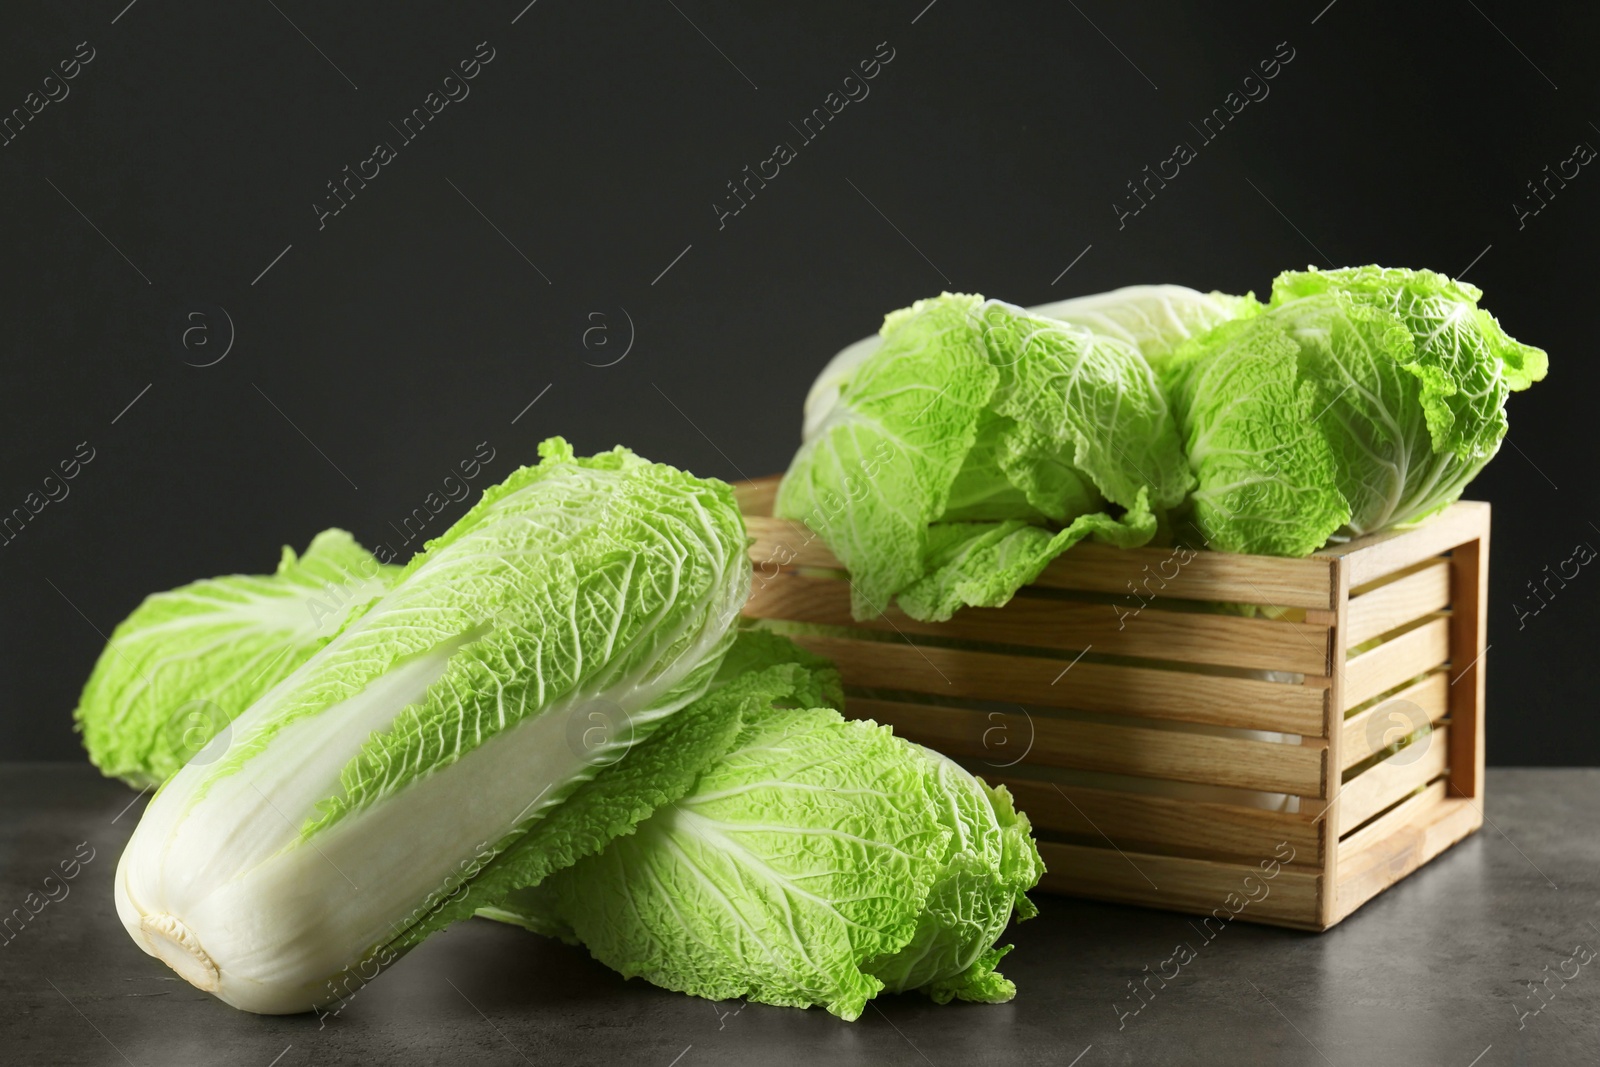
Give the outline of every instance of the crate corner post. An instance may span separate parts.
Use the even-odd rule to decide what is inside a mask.
[[[1342,918],[1339,905],[1340,796],[1344,763],[1343,753],[1344,716],[1346,705],[1344,678],[1344,665],[1347,657],[1350,607],[1351,570],[1343,556],[1334,556],[1329,559],[1330,571],[1331,605],[1336,618],[1330,636],[1328,685],[1324,719],[1324,733],[1327,747],[1321,812],[1318,817],[1319,857],[1319,883],[1313,927],[1319,931],[1327,930]]]

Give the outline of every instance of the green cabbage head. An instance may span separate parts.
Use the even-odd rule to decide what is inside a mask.
[[[1186,343],[1160,367],[1197,485],[1192,497],[1192,519],[1209,547],[1228,551],[1302,557],[1333,538],[1355,536],[1423,519],[1452,503],[1496,452],[1507,431],[1506,399],[1546,375],[1547,357],[1542,350],[1517,342],[1480,306],[1478,288],[1430,271],[1362,267],[1325,271],[1286,272],[1276,279],[1266,311],[1230,322]]]
[[[917,619],[946,619],[962,605],[999,606],[1058,555],[1088,535],[1123,547],[1144,544],[1155,534],[1158,511],[1177,505],[1194,482],[1179,447],[1176,426],[1150,365],[1132,343],[978,296],[945,294],[887,316],[880,345],[852,364],[823,371],[830,384],[816,395],[811,432],[790,465],[777,496],[775,514],[805,522],[818,532],[851,572],[854,614],[871,618],[896,598],[901,609]]]

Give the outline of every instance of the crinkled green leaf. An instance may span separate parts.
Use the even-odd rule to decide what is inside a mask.
[[[953,833],[950,850],[923,906],[916,932],[905,948],[867,965],[868,972],[883,980],[889,993],[921,988],[940,1004],[955,998],[981,1002],[1003,1002],[1015,996],[1015,987],[994,969],[1011,946],[995,947],[1015,913],[1019,919],[1035,914],[1024,893],[1040,880],[1045,869],[1031,835],[1028,817],[1017,811],[1005,787],[992,788],[943,756],[922,749],[932,771],[941,820]]]
[[[1150,541],[1158,524],[1147,503],[1147,491],[1141,490],[1132,507],[1117,520],[1102,512],[1081,515],[1063,529],[1053,529],[1016,521],[993,523],[943,523],[930,527],[928,553],[929,575],[902,590],[898,599],[901,609],[915,619],[946,621],[962,606],[997,607],[1005,605],[1020,587],[1032,583],[1052,560],[1087,536],[1118,547],[1137,547]]]
[[[1210,547],[1227,551],[1299,557],[1315,550],[1350,519],[1350,507],[1338,490],[1334,454],[1316,421],[1319,408],[1325,403],[1314,384],[1299,380],[1300,347],[1280,319],[1267,315],[1221,326],[1168,364],[1169,393],[1185,436],[1186,453],[1199,482],[1192,496],[1194,518]]]
[[[1001,603],[1057,554],[1091,532],[1120,544],[1143,543],[1156,529],[1148,514],[1180,503],[1192,482],[1165,399],[1148,364],[1133,344],[980,297],[948,294],[887,316],[880,345],[842,368],[838,359],[824,371],[831,405],[809,424],[809,433],[780,487],[774,513],[803,521],[819,532],[852,574],[852,612],[861,619],[885,610],[894,596],[913,618],[945,617],[963,603]],[[1008,540],[1007,556],[1028,561],[988,575],[950,569],[966,562],[984,566],[980,547]],[[952,552],[938,526],[973,521],[995,523],[990,535],[967,529],[961,536],[980,539],[972,552]],[[964,599],[967,588],[983,600]],[[1024,523],[1038,532],[1017,533]]]
[[[1307,555],[1336,534],[1357,535],[1418,520],[1452,503],[1494,454],[1506,429],[1505,403],[1510,392],[1544,376],[1545,353],[1511,340],[1477,303],[1477,289],[1430,272],[1367,268],[1280,275],[1268,310],[1256,318],[1225,324],[1182,349],[1163,369],[1200,487],[1194,494],[1194,519],[1213,548],[1284,555]]]
[[[1004,436],[1003,450],[1011,456],[1000,465],[1017,481],[1016,469],[1040,464],[1049,472],[1067,464],[1112,504],[1131,509],[1143,491],[1151,507],[1168,508],[1180,502],[1193,482],[1179,446],[1176,427],[1153,372],[1133,345],[1035,315],[993,300],[982,307],[985,342],[1002,376],[991,408],[1015,428]],[[1029,474],[1024,485],[1034,506],[1057,522],[1069,522],[1085,512],[1061,508],[1057,476]]]
[[[300,666],[397,580],[402,567],[382,564],[341,529],[320,532],[301,557],[285,545],[276,573],[268,575],[233,575],[199,581],[149,597],[114,630],[83,691],[74,716],[91,760],[105,773],[140,788],[156,785],[168,778],[259,697]]]
[[[920,577],[928,525],[944,514],[956,476],[977,438],[979,423],[999,381],[975,322],[979,296],[947,295],[889,315],[883,327],[883,346],[856,370],[824,426],[801,447],[780,487],[774,513],[806,521],[853,570],[853,605],[858,615],[876,614],[899,589]]]
[[[602,774],[575,787],[567,799],[526,832],[505,842],[492,861],[422,920],[410,927],[393,948],[409,948],[439,929],[499,903],[514,890],[537,890],[551,874],[598,852],[613,839],[630,833],[655,810],[683,798],[703,770],[731,747],[747,714],[751,715],[792,694],[805,682],[806,671],[797,664],[784,664],[744,675],[711,691],[677,713]],[[539,932],[568,938],[567,927],[551,913],[534,908],[531,896],[516,921]]]
[[[595,844],[631,831],[640,818],[662,805],[681,799],[700,772],[728,749],[742,724],[775,707],[843,707],[844,697],[838,673],[832,662],[775,633],[751,628],[740,631],[717,671],[713,689],[635,749],[629,756],[630,764],[583,786],[578,797],[582,811],[627,805],[622,827],[612,834],[584,839],[582,851],[565,850],[575,858],[593,853]],[[505,901],[478,907],[476,914],[576,944],[576,936],[559,913],[559,897],[546,877],[547,864],[531,870],[511,856],[494,883],[515,885]],[[640,804],[629,803],[636,782],[650,791]],[[550,820],[558,826],[571,804],[557,810]],[[493,899],[490,892],[476,892],[473,901]],[[601,793],[604,800],[590,798],[589,793]],[[657,763],[663,764],[659,773],[650,768]]]
[[[587,945],[596,957],[626,975],[714,999],[742,998],[795,1007],[817,1003],[851,1020],[879,990],[922,989],[936,999],[1008,1000],[1015,989],[993,969],[1006,950],[994,948],[1010,919],[1034,914],[1025,895],[1044,871],[1025,816],[1015,811],[1005,789],[992,790],[948,759],[894,737],[886,727],[843,720],[831,709],[782,708],[808,686],[798,659],[817,660],[774,634],[742,633],[734,652],[749,670],[712,694],[739,689],[758,698],[740,709],[746,723],[732,749],[710,764],[684,798],[660,809],[631,836],[618,837],[602,852],[478,914]]]
[[[749,627],[740,630],[717,672],[714,685],[721,686],[736,682],[748,685],[747,676],[778,666],[792,664],[802,669],[782,675],[789,690],[771,694],[771,702],[790,707],[828,707],[843,710],[844,695],[839,673],[830,659],[807,650],[780,634],[764,629]]]
[[[581,460],[562,439],[543,443],[541,464],[514,473],[411,562],[389,592],[236,720],[227,752],[214,762],[188,764],[152,799],[118,871],[118,911],[136,941],[230,1003],[260,1012],[299,1011],[349,995],[352,977],[363,978],[437,927],[603,845],[677,790],[725,740],[736,714],[675,717],[705,694],[734,636],[731,627],[750,589],[746,533],[730,488],[618,450]],[[636,761],[625,757],[669,723],[677,736]],[[202,945],[210,964],[200,971],[183,967],[187,945]]]
[[[747,725],[730,751],[703,773],[690,796],[666,808],[596,857],[557,877],[562,914],[595,956],[624,975],[713,999],[741,998],[787,1006],[822,1005],[843,1018],[855,1019],[884,983],[861,970],[863,962],[897,951],[910,941],[951,834],[936,817],[921,758],[883,726],[845,720],[829,709],[775,710]]]
[[[1413,339],[1413,347],[1400,358],[1400,365],[1420,383],[1419,396],[1435,452],[1451,452],[1463,460],[1492,458],[1508,428],[1504,408],[1509,394],[1544,378],[1549,361],[1544,351],[1512,340],[1488,312],[1477,306],[1482,294],[1477,287],[1431,271],[1366,266],[1325,271],[1285,272],[1274,281],[1270,307],[1276,308],[1324,293],[1345,294],[1354,301],[1390,312]]]

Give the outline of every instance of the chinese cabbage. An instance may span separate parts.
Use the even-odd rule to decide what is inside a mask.
[[[191,761],[157,792],[122,856],[115,881],[118,912],[134,941],[191,982],[239,1008],[268,1013],[302,1011],[343,998],[427,933],[476,907],[475,886],[492,898],[599,848],[673,791],[660,778],[688,780],[712,742],[656,746],[650,760],[623,759],[661,727],[717,735],[716,716],[677,718],[705,692],[733,636],[730,627],[749,592],[746,535],[730,488],[617,450],[582,460],[558,437],[542,444],[540,465],[518,470],[412,561],[388,593],[239,717],[215,758]]]

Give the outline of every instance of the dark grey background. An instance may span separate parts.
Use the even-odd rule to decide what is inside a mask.
[[[1468,493],[1496,504],[1489,666],[1491,763],[1600,764],[1600,730],[1588,686],[1600,576],[1584,572],[1520,630],[1512,603],[1526,583],[1600,535],[1592,336],[1600,177],[1585,169],[1520,228],[1512,201],[1583,141],[1600,147],[1593,53],[1597,11],[1485,0],[1429,3],[975,5],[968,0],[774,6],[680,1],[312,5],[298,0],[214,6],[113,0],[11,10],[0,56],[0,114],[9,113],[85,40],[96,57],[0,154],[3,238],[0,513],[19,505],[85,440],[96,458],[0,552],[0,759],[79,759],[69,712],[108,631],[147,593],[210,574],[266,569],[328,524],[403,548],[393,527],[485,440],[496,454],[476,488],[530,460],[541,437],[562,432],[585,451],[626,443],[647,456],[726,478],[780,471],[797,440],[801,396],[824,359],[897,307],[950,286],[1027,304],[1144,281],[1264,293],[1276,271],[1309,263],[1411,265],[1467,274],[1512,335],[1550,350],[1551,378],[1511,402],[1512,443]],[[347,164],[353,167],[485,40],[495,59],[323,229],[312,206]],[[884,41],[895,57],[813,143],[802,145],[792,128]],[[1191,129],[1282,42],[1295,57],[1210,145]],[[1199,157],[1120,230],[1111,204],[1183,139]],[[720,230],[713,203],[783,140],[799,157]],[[457,503],[433,520],[435,534],[467,506]]]

